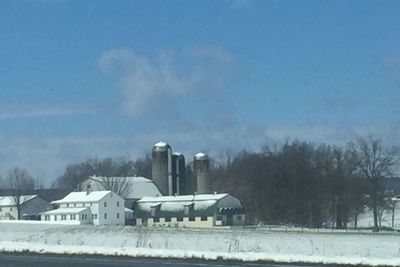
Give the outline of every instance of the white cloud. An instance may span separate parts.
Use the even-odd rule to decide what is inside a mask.
[[[119,86],[123,96],[122,105],[122,111],[126,114],[137,117],[166,117],[180,121],[186,112],[182,108],[185,104],[186,98],[199,94],[216,94],[222,88],[226,73],[227,65],[231,60],[230,54],[221,48],[215,47],[208,47],[206,48],[194,48],[188,49],[181,53],[175,54],[171,52],[163,52],[154,57],[147,57],[139,55],[128,49],[119,49],[107,51],[103,53],[99,61],[100,68],[105,72],[117,78]],[[204,105],[209,105],[206,97],[196,99]]]

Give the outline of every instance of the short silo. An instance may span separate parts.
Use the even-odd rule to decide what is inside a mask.
[[[206,154],[202,153],[199,153],[194,156],[193,161],[193,170],[196,183],[196,192],[199,194],[210,193],[210,169],[209,158]]]

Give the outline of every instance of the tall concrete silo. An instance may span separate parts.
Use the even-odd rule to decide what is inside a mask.
[[[210,169],[209,158],[206,154],[202,153],[199,153],[194,156],[193,161],[193,170],[196,183],[196,190],[198,194],[210,193]]]
[[[186,194],[185,191],[185,182],[186,178],[185,173],[185,159],[183,154],[182,153],[174,152],[172,155],[172,178],[173,194],[181,195]]]
[[[152,179],[163,195],[173,195],[172,188],[173,188],[172,183],[172,151],[170,145],[164,142],[158,142],[153,146],[152,153]]]

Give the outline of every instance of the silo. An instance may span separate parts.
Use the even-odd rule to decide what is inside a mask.
[[[172,155],[172,178],[173,194],[180,195],[186,194],[185,193],[185,159],[183,154],[182,153],[174,152]]]
[[[167,143],[163,142],[158,142],[153,146],[152,153],[152,179],[163,195],[173,195],[172,190],[172,162],[171,147]]]
[[[196,190],[198,194],[210,193],[210,176],[209,159],[207,155],[203,153],[199,153],[194,156],[193,161],[193,165],[194,175],[196,183]]]

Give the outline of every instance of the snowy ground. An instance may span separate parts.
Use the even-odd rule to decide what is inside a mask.
[[[272,231],[257,229],[243,229],[199,230],[164,228],[141,228],[117,226],[87,226],[23,223],[0,222],[0,251],[27,251],[43,253],[73,253],[136,256],[146,257],[177,258],[228,259],[232,260],[290,262],[336,264],[400,266],[400,235],[385,233],[325,233]]]

